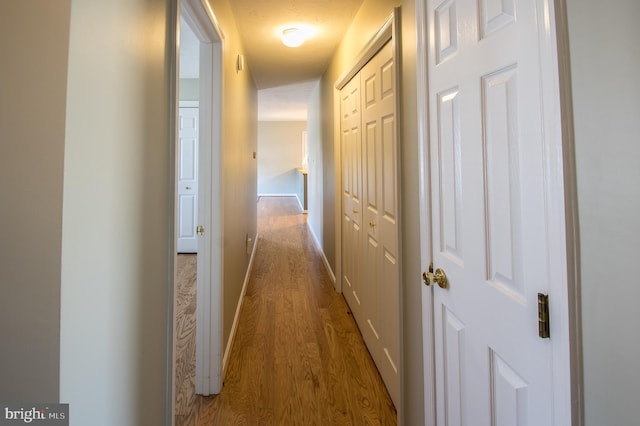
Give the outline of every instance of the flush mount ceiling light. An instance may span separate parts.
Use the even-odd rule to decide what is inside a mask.
[[[281,39],[284,45],[288,47],[297,47],[301,46],[304,42],[306,38],[305,32],[301,29],[296,27],[291,27],[283,30],[281,35]]]

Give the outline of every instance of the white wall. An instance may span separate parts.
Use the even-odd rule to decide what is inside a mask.
[[[302,132],[306,130],[307,122],[295,122],[261,121],[258,125],[258,195],[290,195],[298,193],[299,175],[297,168],[301,167],[302,157]]]
[[[640,286],[637,279],[640,275],[639,249],[640,223],[640,52],[637,45],[640,40],[640,3],[636,0],[620,0],[613,2],[594,0],[567,0],[574,116],[581,264],[582,324],[584,359],[584,389],[586,426],[614,425],[629,426],[638,424],[638,385],[640,381],[640,308]]]
[[[179,80],[179,100],[188,101],[199,101],[199,78],[186,78]]]
[[[0,402],[57,402],[59,393],[60,279],[64,137],[70,0],[22,0],[0,2],[0,115],[0,212],[0,382]]]
[[[173,219],[171,175],[172,163],[171,154],[168,57],[170,50],[167,33],[169,2],[162,0],[112,0],[98,4],[92,0],[74,0],[71,5],[71,29],[70,33],[63,212],[60,362],[60,400],[70,403],[71,425],[121,426],[162,425],[168,412],[168,332],[171,322],[169,299],[172,249],[171,244]]]
[[[307,125],[308,157],[308,224],[319,243],[322,244],[323,226],[323,167],[322,144],[321,110],[320,101],[320,84],[318,83],[313,90],[308,101],[308,109],[307,113],[308,117]]]

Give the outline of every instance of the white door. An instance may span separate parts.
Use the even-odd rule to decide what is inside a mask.
[[[400,357],[399,324],[399,279],[398,178],[397,162],[395,66],[391,41],[384,46],[360,71],[362,122],[363,187],[364,214],[363,221],[364,243],[363,294],[365,308],[363,321],[360,326],[365,341],[395,404],[399,406],[400,386],[398,366]]]
[[[360,88],[360,77],[358,73],[341,91],[341,138],[343,185],[342,192],[343,204],[342,224],[343,246],[343,293],[357,321],[362,319],[362,285],[361,281],[362,249],[362,166]]]
[[[398,156],[396,114],[396,78],[392,42],[387,42],[341,90],[341,138],[343,183],[342,194],[343,219],[342,226],[343,292],[374,361],[396,406],[400,405],[400,383],[399,376],[400,354],[400,290],[398,188]]]
[[[555,187],[552,177],[563,167],[557,156],[559,141],[546,138],[546,106],[554,91],[544,75],[549,55],[555,55],[555,39],[549,41],[549,6],[545,0],[481,0],[477,1],[427,0],[429,109],[431,206],[431,248],[434,267],[443,269],[448,278],[448,288],[424,287],[424,291],[432,292],[433,308],[437,425],[501,426],[518,425],[537,426],[559,424],[554,419],[555,402],[554,374],[564,374],[569,367],[557,362],[558,341],[538,336],[538,293],[559,295],[566,286],[566,277],[556,273],[553,264],[565,262],[564,246],[551,243],[557,236],[551,234],[564,220],[562,210],[552,206],[563,205],[562,182]],[[561,324],[567,317],[551,318]],[[567,303],[559,296],[556,303]]]
[[[196,229],[198,221],[198,147],[199,109],[191,107],[179,107],[178,166],[178,219],[177,252],[182,253],[197,253],[197,238]]]

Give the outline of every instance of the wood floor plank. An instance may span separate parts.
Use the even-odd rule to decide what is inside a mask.
[[[259,236],[256,256],[242,309],[222,391],[215,397],[193,396],[195,372],[195,337],[188,334],[195,334],[195,272],[179,271],[178,298],[177,318],[176,395],[176,425],[391,425],[397,424],[396,411],[343,297],[334,290],[326,270],[295,198],[287,197],[261,197],[258,204],[258,220]],[[178,268],[195,268],[195,261],[179,260]]]

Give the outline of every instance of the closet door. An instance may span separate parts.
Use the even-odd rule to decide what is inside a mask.
[[[342,177],[343,185],[342,192],[343,280],[343,293],[357,321],[362,321],[362,294],[361,287],[362,251],[361,247],[362,243],[362,169],[360,93],[360,76],[356,75],[341,91],[341,135]]]
[[[343,185],[342,224],[343,293],[352,311],[369,350],[395,404],[399,404],[400,383],[399,378],[400,346],[400,291],[398,203],[398,154],[396,120],[396,79],[392,43],[388,42],[378,52],[341,91],[341,137]]]
[[[364,251],[364,287],[363,292],[366,320],[360,327],[366,342],[394,402],[399,402],[399,290],[398,185],[398,154],[396,133],[396,102],[395,67],[391,42],[388,42],[361,71],[362,138],[363,152],[363,191],[364,213],[363,223]]]

